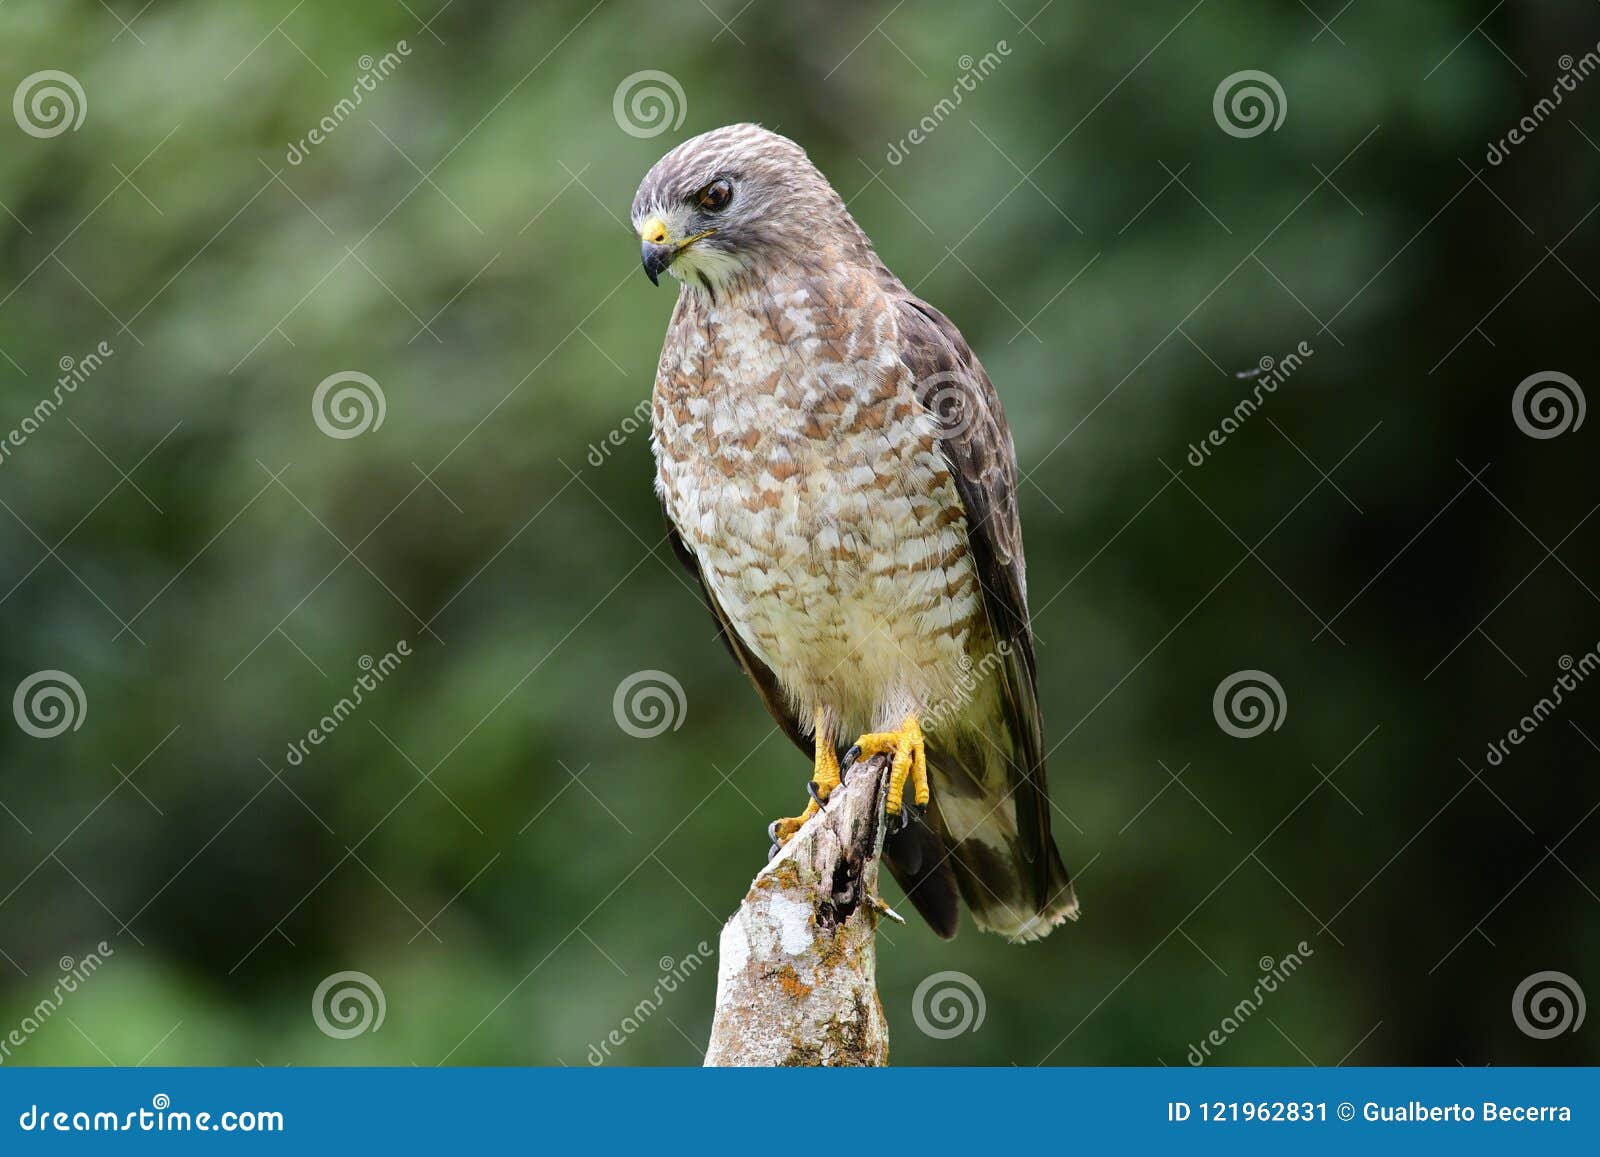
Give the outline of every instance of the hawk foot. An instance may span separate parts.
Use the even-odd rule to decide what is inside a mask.
[[[768,856],[769,860],[776,856],[779,852],[809,820],[822,809],[813,798],[804,811],[798,816],[782,818],[773,821],[767,828],[767,832],[772,842]]]
[[[885,813],[892,816],[902,816],[905,789],[909,780],[912,788],[912,803],[917,809],[925,808],[929,801],[930,791],[926,764],[924,736],[916,715],[907,715],[898,731],[864,734],[846,754],[844,762],[847,766],[859,759],[887,753],[893,756]],[[903,817],[897,831],[909,822],[909,817]]]
[[[806,809],[799,816],[776,819],[768,828],[768,834],[773,843],[768,855],[770,860],[791,839],[809,819],[816,815],[841,780],[840,765],[831,741],[819,727],[817,739],[813,779],[806,784],[810,800]]]

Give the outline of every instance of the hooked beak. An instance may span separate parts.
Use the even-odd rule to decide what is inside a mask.
[[[659,275],[668,268],[677,254],[677,248],[671,245],[647,241],[642,241],[641,250],[642,265],[646,275],[654,286],[659,284]]]
[[[659,277],[683,251],[696,242],[714,233],[714,228],[680,240],[673,240],[665,223],[659,216],[652,216],[640,228],[642,266],[646,275],[654,286],[659,284]]]

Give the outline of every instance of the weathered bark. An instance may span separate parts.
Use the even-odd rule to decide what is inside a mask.
[[[882,1066],[888,1058],[887,1024],[875,988],[875,928],[881,915],[899,920],[878,898],[877,881],[885,829],[883,813],[890,760],[882,755],[852,766],[828,803],[756,877],[746,897],[721,934],[716,1007],[706,1066]]]

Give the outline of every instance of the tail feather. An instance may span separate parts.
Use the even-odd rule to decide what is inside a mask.
[[[1040,939],[1065,920],[1078,918],[1079,905],[1069,874],[1049,832],[1048,804],[1029,771],[1021,768],[1004,735],[964,728],[946,737],[929,756],[934,806],[957,888],[978,927],[1023,942]]]
[[[918,911],[941,938],[950,940],[956,933],[959,922],[959,901],[955,873],[938,832],[922,818],[885,839],[884,858],[897,882]]]

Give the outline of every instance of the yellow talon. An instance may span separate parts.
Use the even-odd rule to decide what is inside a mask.
[[[915,713],[907,716],[898,731],[863,734],[854,748],[862,759],[887,752],[893,756],[886,809],[888,815],[897,815],[901,812],[906,782],[910,781],[913,791],[913,804],[921,808],[928,804],[930,796],[925,750],[925,738]]]
[[[818,804],[813,800],[808,805],[804,812],[797,816],[778,819],[769,825],[768,832],[774,844],[774,850],[788,843],[806,822],[821,810]]]
[[[832,729],[827,726],[824,712],[819,710],[815,720],[815,753],[813,779],[814,796],[803,813],[798,816],[779,819],[769,826],[769,834],[776,846],[781,847],[791,839],[807,821],[821,810],[819,801],[826,801],[842,779],[839,763],[833,744]]]
[[[823,737],[819,731],[816,746],[813,780],[817,797],[824,801],[828,799],[833,789],[840,785],[842,775],[831,737]]]

